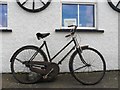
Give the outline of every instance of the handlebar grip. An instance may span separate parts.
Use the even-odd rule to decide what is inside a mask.
[[[73,27],[77,25],[75,25],[70,25],[67,27]]]
[[[73,32],[69,34],[64,37],[68,37],[74,35],[75,32]]]
[[[71,34],[65,36],[66,38],[72,35],[69,35]]]

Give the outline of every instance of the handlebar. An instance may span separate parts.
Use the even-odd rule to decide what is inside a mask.
[[[75,31],[76,33],[77,26],[75,25],[71,25],[67,27],[73,27],[75,28],[71,29],[71,33],[65,36],[66,37],[70,37],[68,36],[74,35]]]
[[[74,30],[78,29],[77,28],[77,26],[75,25],[71,25],[67,27],[74,27]]]

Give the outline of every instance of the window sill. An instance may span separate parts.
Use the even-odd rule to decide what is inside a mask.
[[[8,28],[4,29],[2,29],[1,27],[0,32],[12,32],[12,29],[6,29]]]
[[[96,33],[104,33],[104,30],[91,29],[77,29],[76,32],[83,32]],[[55,29],[55,32],[70,32],[71,29]]]

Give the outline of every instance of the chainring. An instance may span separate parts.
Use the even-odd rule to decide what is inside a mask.
[[[42,81],[50,81],[54,80],[57,76],[59,72],[60,69],[59,68],[58,64],[51,62],[42,62],[36,61],[32,61],[29,63],[29,67],[31,71],[36,73],[41,76],[43,77],[39,80]]]
[[[57,65],[59,64],[53,63],[52,63],[48,65],[47,70],[48,73],[47,74],[43,76],[43,80],[46,81],[51,81],[55,80],[55,79],[57,76],[60,70],[59,66]],[[46,75],[47,75],[47,76],[46,77]]]

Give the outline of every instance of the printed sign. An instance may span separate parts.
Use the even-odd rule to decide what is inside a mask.
[[[76,19],[64,19],[64,27],[68,27],[70,25],[76,25],[77,24],[76,20],[77,21]]]

